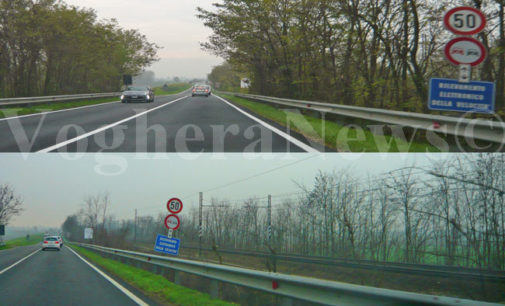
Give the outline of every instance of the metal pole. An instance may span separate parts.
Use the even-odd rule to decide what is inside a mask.
[[[203,234],[202,221],[203,203],[203,194],[201,191],[199,194],[199,257],[203,256],[202,255],[202,238]]]
[[[268,208],[267,217],[268,226],[267,231],[267,238],[270,243],[272,231],[271,224],[271,195],[268,195],[268,205],[267,210]]]
[[[137,236],[137,209],[135,209],[135,213],[134,228],[134,241],[136,244]]]

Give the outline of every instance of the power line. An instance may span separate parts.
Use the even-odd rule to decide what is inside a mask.
[[[271,173],[281,169],[286,168],[291,166],[308,160],[317,157],[321,155],[312,155],[308,157],[282,166],[281,166],[262,172],[253,175],[240,179],[224,184],[213,188],[201,191],[205,193],[214,191],[234,185],[240,183],[247,181],[251,179],[259,177],[269,173]],[[198,194],[200,192],[197,192],[192,194],[182,197],[185,198],[191,197]]]

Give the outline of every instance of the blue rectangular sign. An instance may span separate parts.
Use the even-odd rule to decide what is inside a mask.
[[[165,236],[158,234],[156,241],[156,243],[154,249],[155,251],[164,253],[177,256],[179,252],[180,243],[180,239],[174,238],[169,238]]]
[[[494,113],[495,93],[495,83],[489,82],[474,81],[469,83],[461,83],[456,80],[449,79],[432,78],[430,84],[429,110],[466,112],[487,113]]]

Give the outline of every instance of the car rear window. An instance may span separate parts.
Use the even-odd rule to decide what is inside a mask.
[[[55,241],[59,240],[55,237],[49,237],[45,239],[48,241]]]
[[[130,87],[126,90],[133,91],[147,91],[147,88],[145,87]]]

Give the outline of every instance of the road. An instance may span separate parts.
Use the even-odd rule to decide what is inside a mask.
[[[144,303],[149,304],[155,304],[140,293],[128,286],[116,280],[123,289],[117,287],[76,255],[65,245],[61,251],[52,250],[40,251],[40,244],[34,246],[20,247],[0,252],[0,305],[129,305],[136,305]],[[24,259],[14,266],[10,265]]]
[[[190,92],[186,91],[181,94],[157,97],[154,103],[142,104],[138,103],[124,104],[118,102],[108,103],[60,111],[4,119],[0,119],[0,152],[193,152],[317,152],[325,148],[311,143],[302,136],[276,124],[259,118],[216,96],[206,97],[191,97]]]

